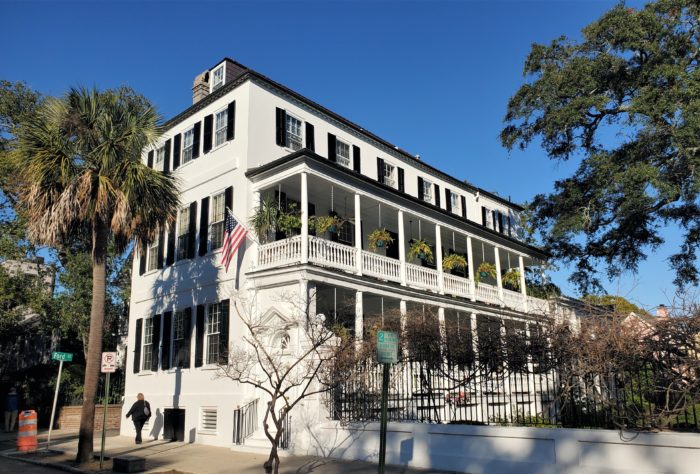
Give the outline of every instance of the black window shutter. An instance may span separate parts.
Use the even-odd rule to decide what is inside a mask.
[[[195,353],[195,367],[201,367],[203,364],[204,331],[204,323],[205,305],[197,305],[196,320],[196,330]]]
[[[170,159],[171,145],[171,141],[169,138],[165,143],[164,163],[163,172],[167,175],[170,171]]]
[[[136,319],[136,323],[134,347],[133,373],[140,373],[141,357],[142,330],[143,322],[143,318]]]
[[[505,217],[499,210],[498,213],[498,221],[499,229],[498,229],[500,233],[504,233],[504,217]]]
[[[164,258],[164,241],[165,239],[164,232],[161,228],[158,239],[158,249],[157,262],[157,266],[158,270],[163,268]]]
[[[163,313],[163,332],[162,355],[162,359],[161,366],[164,371],[170,368],[171,354],[171,342],[172,320],[172,312],[168,311]]]
[[[280,146],[287,146],[286,121],[286,110],[278,108],[276,110],[276,144]]]
[[[201,122],[197,122],[194,126],[193,133],[193,140],[192,159],[197,159],[200,155],[200,146],[201,126]]]
[[[336,136],[332,134],[328,133],[328,157],[329,161],[334,162],[336,162]]]
[[[482,226],[486,226],[487,224],[487,210],[483,205],[482,207]]]
[[[232,210],[233,208],[233,187],[231,186],[225,189],[225,196],[224,198],[225,200],[225,207]]]
[[[208,228],[209,220],[208,222],[209,212],[209,197],[202,199],[201,204],[200,226],[199,233],[200,238],[199,243],[199,256],[203,256],[207,253],[208,245]]]
[[[435,204],[437,207],[441,207],[441,200],[440,189],[439,185],[435,184],[434,184]]]
[[[461,198],[461,209],[462,217],[466,219],[467,217],[467,213],[466,200],[465,196],[460,196]]]
[[[189,216],[188,243],[187,258],[194,258],[195,254],[196,227],[197,207],[197,202],[190,203]]]
[[[445,198],[446,202],[445,209],[449,212],[453,211],[452,210],[451,195],[451,193],[450,189],[446,188],[445,189]]]
[[[184,310],[185,316],[184,315],[185,321],[184,320],[185,330],[185,336],[182,359],[182,368],[190,368],[191,333],[192,335],[192,311],[190,307],[189,307]]]
[[[359,147],[355,145],[353,145],[353,170],[359,173],[361,172],[361,152]]]
[[[229,141],[235,139],[235,120],[236,104],[234,100],[233,102],[229,103],[227,110],[227,119],[226,140]]]
[[[511,216],[508,216],[507,221],[507,228],[508,236],[511,237],[512,237],[512,220]]]
[[[312,151],[315,151],[315,141],[314,126],[306,121],[305,127],[306,135],[306,148]]]
[[[422,177],[419,176],[417,179],[418,189],[418,199],[420,200],[424,200],[424,190],[423,185],[424,181]]]
[[[493,210],[492,213],[492,226],[493,230],[497,230],[497,211]]]
[[[224,364],[228,364],[229,336],[229,318],[230,310],[229,312],[230,301],[227,299],[221,302],[222,306],[222,311],[220,321],[219,348],[219,363]]]
[[[146,263],[147,257],[146,252],[142,250],[140,253],[139,270],[139,275],[143,275],[145,273],[146,269]]]
[[[401,192],[405,192],[405,178],[404,169],[399,167],[397,168],[398,178],[398,190]]]
[[[147,159],[147,165],[149,168],[153,168],[154,152],[153,150],[152,150],[148,152]]]
[[[167,252],[166,265],[171,265],[175,262],[176,240],[176,233],[175,224],[173,223],[169,228],[167,242]]]
[[[153,318],[152,347],[152,358],[151,371],[158,371],[159,364],[160,334],[160,328],[161,316],[156,314]]]
[[[203,153],[205,154],[209,152],[212,148],[213,130],[213,115],[212,114],[205,116],[204,121],[203,147]]]
[[[179,134],[175,136],[173,144],[173,168],[172,166],[173,171],[179,167],[180,163],[181,147],[181,141],[183,135]]]
[[[380,184],[384,184],[385,183],[384,164],[384,160],[378,156],[377,161],[377,180]]]

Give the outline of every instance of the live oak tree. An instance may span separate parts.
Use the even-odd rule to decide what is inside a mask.
[[[700,237],[700,203],[698,199],[700,154],[700,4],[687,0],[661,0],[638,10],[620,4],[583,29],[582,40],[573,41],[561,36],[547,45],[533,44],[524,66],[526,81],[509,101],[500,140],[507,149],[523,148],[538,142],[553,160],[576,160],[578,168],[572,176],[556,182],[552,193],[536,195],[531,204],[533,226],[541,232],[542,242],[555,258],[576,267],[570,279],[585,293],[601,289],[598,264],[602,264],[611,278],[625,271],[635,271],[641,261],[664,244],[664,227],[674,227],[682,232],[683,242],[671,255],[669,262],[676,275],[674,282],[679,287],[700,282],[696,260]]]
[[[173,220],[178,206],[178,191],[173,177],[149,168],[142,163],[141,156],[143,148],[154,145],[159,135],[159,116],[147,100],[128,88],[104,91],[72,89],[61,99],[48,99],[21,125],[16,156],[22,180],[27,184],[20,196],[20,214],[26,216],[29,239],[38,244],[59,247],[81,236],[89,242],[92,265],[92,291],[84,389],[77,462],[86,462],[92,459],[93,438],[94,401],[97,388],[105,311],[108,243],[112,242],[117,253],[122,253],[133,238],[142,247],[157,235],[166,223]]]

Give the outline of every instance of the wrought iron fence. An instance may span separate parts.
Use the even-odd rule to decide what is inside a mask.
[[[258,427],[258,419],[257,408],[259,399],[255,399],[245,405],[234,410],[234,418],[233,441],[234,443],[239,445],[244,444],[246,438],[252,435]]]
[[[291,440],[291,421],[292,417],[289,411],[282,419],[282,428],[283,432],[280,441],[280,449],[289,449]],[[279,416],[282,417],[282,410],[280,410]]]

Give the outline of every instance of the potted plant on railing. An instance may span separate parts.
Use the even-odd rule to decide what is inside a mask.
[[[267,242],[277,229],[278,225],[279,209],[278,203],[269,195],[261,200],[260,204],[256,209],[250,221],[251,226],[261,242]]]
[[[481,281],[486,278],[491,278],[495,280],[496,278],[496,269],[495,265],[489,262],[482,262],[477,269],[477,272],[475,276],[475,279],[477,283]]]
[[[514,291],[518,291],[520,288],[520,284],[521,276],[519,270],[514,268],[510,268],[502,277],[502,282],[503,286]]]
[[[336,233],[340,225],[342,225],[342,221],[339,216],[335,215],[330,215],[326,216],[315,216],[313,219],[313,227],[317,233],[323,233],[327,232],[332,233]],[[312,225],[310,219],[310,226]]]
[[[412,241],[409,248],[408,255],[409,260],[417,258],[421,260],[427,261],[429,263],[433,263],[433,254],[432,250],[429,245],[425,240],[421,239],[417,239]]]
[[[448,272],[458,268],[461,269],[465,269],[467,265],[466,259],[461,255],[453,253],[449,255],[444,258],[442,263],[443,271]]]
[[[378,248],[383,248],[389,244],[393,243],[394,239],[391,236],[390,232],[385,228],[379,228],[381,229],[376,229],[370,233],[368,237],[370,250],[374,251]]]
[[[280,212],[277,219],[277,230],[284,233],[288,237],[299,234],[301,227],[301,218],[295,204],[291,202],[286,212]]]

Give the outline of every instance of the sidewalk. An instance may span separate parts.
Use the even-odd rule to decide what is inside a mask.
[[[264,472],[262,465],[267,457],[259,454],[236,452],[226,448],[158,440],[145,442],[141,445],[135,445],[132,438],[112,434],[106,438],[105,456],[110,458],[121,455],[131,455],[146,458],[147,473],[163,473],[174,474],[172,470],[182,473],[193,474],[259,474]],[[357,461],[343,461],[305,456],[288,456],[282,458],[279,472],[283,474],[316,474],[373,473],[377,472],[377,464]],[[61,439],[52,433],[52,450],[62,450],[63,454],[35,456],[38,460],[49,465],[59,464],[68,467],[75,467],[73,461],[77,448],[77,433],[61,433]],[[386,473],[416,474],[436,471],[415,470],[397,466],[387,466]],[[97,436],[94,442],[95,454],[99,456],[101,439]],[[106,459],[103,472],[111,472],[111,462]],[[12,455],[13,459],[21,459],[25,454]],[[97,471],[99,463],[95,463],[89,467]],[[6,451],[4,455],[11,454]]]

